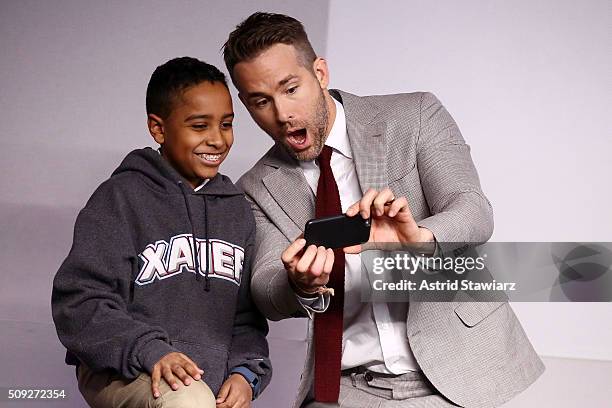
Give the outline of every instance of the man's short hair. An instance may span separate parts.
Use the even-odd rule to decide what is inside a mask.
[[[233,69],[237,63],[253,59],[273,45],[280,43],[293,46],[297,50],[299,62],[306,68],[312,71],[312,64],[317,57],[301,22],[290,16],[272,13],[256,12],[239,24],[233,32],[232,31],[223,47],[224,60],[228,71],[233,80]]]
[[[151,77],[147,87],[146,98],[146,108],[147,114],[154,114],[164,119],[168,117],[172,111],[174,105],[183,92],[188,88],[203,82],[218,82],[223,84],[227,87],[225,75],[216,67],[192,57],[178,57],[170,60],[156,68]]]

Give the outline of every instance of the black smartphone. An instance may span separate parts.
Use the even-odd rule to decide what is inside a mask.
[[[335,249],[364,243],[369,240],[371,225],[371,219],[364,219],[358,214],[353,217],[349,217],[343,214],[343,215],[327,217],[309,220],[305,226],[304,237],[308,245],[315,245]]]

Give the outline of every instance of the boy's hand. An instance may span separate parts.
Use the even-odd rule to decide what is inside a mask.
[[[152,391],[154,398],[158,398],[161,394],[159,388],[160,381],[162,377],[173,390],[177,390],[179,386],[178,381],[181,380],[186,387],[191,384],[192,379],[199,381],[203,372],[189,357],[182,353],[176,352],[171,352],[160,359],[154,366],[151,374],[152,384]]]
[[[251,405],[251,401],[253,396],[251,387],[245,378],[239,374],[232,374],[223,384],[216,400],[217,408],[249,408]]]

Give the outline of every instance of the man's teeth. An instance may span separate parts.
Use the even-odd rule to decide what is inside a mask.
[[[212,162],[220,160],[221,156],[221,154],[198,154],[198,156],[208,161],[212,161]]]
[[[295,132],[288,135],[289,138],[295,142],[293,143],[302,144],[306,141],[306,136],[305,132]]]

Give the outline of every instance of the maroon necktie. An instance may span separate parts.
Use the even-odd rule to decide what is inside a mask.
[[[345,258],[343,250],[334,250],[334,262],[330,276],[328,287],[334,288],[334,295],[331,299],[327,312],[316,314],[314,322],[315,366],[314,384],[315,400],[319,402],[330,402],[334,403],[338,401],[340,383],[342,344],[343,320],[344,286]],[[342,211],[338,188],[330,164],[332,150],[329,146],[325,146],[318,158],[320,173],[316,196],[315,214],[317,218],[336,215],[340,215]]]

